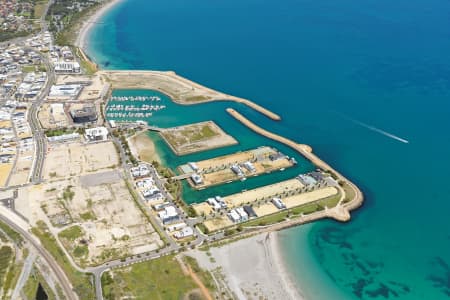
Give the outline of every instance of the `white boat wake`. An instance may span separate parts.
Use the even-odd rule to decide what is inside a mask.
[[[391,133],[385,131],[376,127],[370,125],[357,120],[349,117],[342,114],[338,113],[340,115],[344,118],[352,122],[370,130],[383,135],[387,137],[391,138],[400,142],[407,144],[409,143],[409,141],[403,138],[397,136]]]

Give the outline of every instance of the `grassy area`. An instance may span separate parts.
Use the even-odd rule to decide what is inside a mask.
[[[9,290],[14,288],[20,275],[21,269],[22,271],[23,263],[22,262],[18,263],[11,264],[10,269],[9,269],[4,282],[3,287],[3,295],[2,299],[6,299],[6,296]]]
[[[23,240],[22,236],[11,228],[6,224],[0,221],[0,229],[10,237],[15,243],[20,244],[21,244]]]
[[[216,291],[216,287],[212,276],[211,273],[200,268],[197,261],[193,258],[189,256],[184,256],[183,258],[185,263],[190,266],[192,271],[197,275],[205,286],[210,292],[212,295]]]
[[[85,259],[89,256],[89,250],[86,244],[82,243],[79,239],[83,237],[84,233],[83,229],[80,226],[76,225],[66,229],[62,231],[58,234],[60,240],[66,249],[79,265],[83,267],[86,263]]]
[[[95,215],[92,211],[88,211],[84,213],[81,213],[80,216],[83,221],[93,221],[97,219]]]
[[[83,231],[81,227],[77,225],[70,227],[62,231],[58,234],[60,238],[66,239],[70,241],[74,241],[79,238],[83,236]]]
[[[26,299],[35,299],[37,291],[39,284],[41,285],[48,297],[47,300],[52,300],[56,299],[56,297],[54,293],[40,272],[35,268],[34,267],[31,273],[22,290],[26,297]]]
[[[243,226],[261,226],[273,224],[281,222],[285,220],[288,214],[288,213],[287,209],[283,211],[279,212],[269,215],[259,218],[252,220],[243,224]]]
[[[25,284],[22,290],[26,297],[26,299],[35,299],[37,290],[39,285],[39,281],[37,277],[38,276],[35,276],[36,269],[33,269],[33,271],[30,275]]]
[[[190,291],[198,287],[190,277],[184,275],[180,266],[173,256],[165,256],[161,258],[141,263],[135,264],[127,268],[115,269],[112,275],[108,272],[103,274],[102,279],[103,294],[105,299],[164,299],[162,300],[182,299]]]
[[[47,2],[48,1],[38,1],[35,3],[34,10],[34,17],[37,19],[41,18],[44,12],[45,6]]]
[[[244,226],[260,226],[269,225],[281,222],[285,220],[289,215],[290,217],[295,216],[302,214],[302,213],[306,215],[314,212],[323,210],[326,207],[331,208],[336,206],[342,194],[338,193],[338,194],[316,201],[312,203],[307,204],[292,208],[288,210],[285,210],[259,218],[252,220],[242,224]]]
[[[33,65],[27,65],[22,67],[22,72],[28,73],[36,71],[36,67]]]
[[[73,268],[68,259],[63,251],[58,245],[56,241],[54,236],[49,232],[47,226],[42,221],[38,221],[37,227],[32,228],[32,232],[39,238],[43,246],[47,249],[57,262],[62,268],[74,287],[74,291],[76,292],[80,299],[94,299],[95,297],[94,287],[92,284],[92,276],[89,274],[82,273]]]
[[[343,189],[345,193],[345,195],[344,202],[348,202],[355,198],[355,193],[353,189],[349,186],[347,182],[341,182],[339,183]]]
[[[75,132],[75,130],[66,128],[62,128],[60,129],[53,129],[47,130],[45,131],[45,135],[48,137],[56,136],[60,136],[65,134],[69,134]]]
[[[209,125],[204,125],[199,132],[196,133],[192,135],[192,136],[190,139],[191,142],[196,142],[205,139],[213,137],[218,135],[218,133],[213,130]]]
[[[3,283],[7,274],[10,269],[10,267],[12,260],[14,256],[14,253],[12,248],[8,246],[2,246],[0,249],[0,286],[3,286]]]
[[[94,4],[86,8],[81,11],[69,9],[70,1],[55,1],[50,7],[49,13],[47,19],[51,19],[50,16],[53,15],[58,15],[65,16],[57,22],[64,24],[64,29],[56,34],[56,43],[61,46],[73,44],[76,38],[77,31],[83,22],[83,20],[87,18],[96,11],[100,4]],[[56,27],[53,20],[50,23],[50,31],[56,32]],[[87,2],[86,0],[81,2]]]

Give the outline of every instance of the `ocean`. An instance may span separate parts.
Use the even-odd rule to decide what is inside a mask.
[[[134,69],[173,70],[185,77],[226,93],[250,99],[281,115],[282,121],[276,123],[245,107],[230,103],[214,103],[184,108],[173,104],[149,121],[159,125],[173,125],[212,119],[240,141],[239,145],[206,152],[178,159],[155,137],[164,161],[174,166],[188,159],[197,159],[268,144],[292,155],[292,151],[252,133],[227,115],[224,109],[231,105],[260,126],[313,147],[315,153],[360,186],[365,195],[364,207],[352,213],[352,220],[346,224],[325,220],[283,231],[280,235],[284,255],[293,276],[307,299],[450,299],[450,188],[449,181],[450,155],[450,2],[446,0],[413,1],[363,0],[292,0],[274,1],[240,0],[218,1],[196,0],[125,0],[109,11],[91,31],[86,52],[104,69]],[[255,186],[313,168],[303,160],[297,167],[198,194],[188,190],[183,193],[190,203],[202,201],[211,194],[223,194],[246,187]],[[128,94],[142,91],[119,91]]]

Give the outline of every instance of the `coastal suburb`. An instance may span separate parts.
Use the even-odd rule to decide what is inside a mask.
[[[217,91],[178,75],[175,70],[102,70],[86,52],[86,37],[103,15],[120,1],[96,0],[0,0],[0,164],[0,299],[42,299],[187,299],[303,299],[302,293],[291,279],[278,245],[277,234],[284,229],[327,218],[346,223],[351,219],[350,212],[363,204],[363,194],[355,184],[315,154],[308,141],[296,141],[271,131],[270,124],[282,123],[282,116],[250,100]],[[240,126],[263,141],[252,147],[246,147],[242,135],[235,135],[212,115],[200,115],[194,120],[178,113],[173,126],[161,120],[172,116],[174,110],[188,112],[190,108],[210,105],[214,102],[226,105],[218,112],[235,126]],[[266,121],[263,127],[251,121],[251,114],[262,115]]]

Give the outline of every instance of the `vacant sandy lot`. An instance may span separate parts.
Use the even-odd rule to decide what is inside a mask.
[[[49,145],[48,153],[45,160],[43,174],[45,179],[67,178],[67,177],[89,173],[111,168],[119,164],[119,158],[115,148],[112,142],[105,142],[90,144],[84,144],[80,142],[72,142],[74,143],[53,144]]]
[[[24,184],[28,182],[31,169],[33,165],[33,160],[31,155],[29,156],[21,156],[23,155],[19,156],[16,164],[15,169],[11,175],[10,179],[9,186],[12,186]]]
[[[130,148],[134,156],[140,160],[145,162],[152,163],[152,161],[161,161],[156,151],[155,146],[151,138],[148,136],[146,131],[137,134],[128,140]]]
[[[49,129],[68,126],[69,122],[68,116],[65,114],[64,108],[58,111],[54,105],[52,109],[52,104],[46,103],[41,106],[41,107],[38,113],[38,118],[41,124],[44,129]]]
[[[82,183],[84,177],[57,181],[34,187],[31,201],[37,210],[43,211],[46,217],[35,215],[35,219],[44,218],[56,230],[62,232],[75,226],[80,229],[78,234],[60,238],[63,244],[78,264],[89,265],[101,263],[125,255],[136,254],[157,249],[162,246],[162,241],[149,222],[136,205],[125,183],[121,178],[114,175],[109,171],[95,174],[100,178],[104,176],[105,180],[99,179],[98,183],[105,182],[109,183],[86,185]]]
[[[223,198],[230,208],[239,206],[256,201],[257,199],[261,200],[263,198],[282,197],[284,192],[299,190],[304,186],[299,180],[295,179],[288,180],[254,189],[239,193],[234,194]]]
[[[206,228],[211,232],[230,226],[234,224],[228,217],[227,215],[223,215],[225,216],[221,216],[207,220],[203,223]]]
[[[208,215],[213,212],[213,210],[211,206],[207,203],[205,202],[201,202],[203,203],[193,204],[192,206],[194,209],[197,215],[201,216],[202,215]]]
[[[173,151],[178,155],[184,155],[196,152],[205,151],[211,149],[237,144],[237,141],[232,137],[224,132],[221,128],[211,121],[192,124],[165,129],[160,134]]]
[[[12,168],[13,163],[2,163],[4,164],[0,164],[0,187],[4,187],[5,185]]]
[[[338,190],[334,187],[327,187],[320,189],[309,192],[299,194],[283,198],[283,202],[284,202],[287,208],[290,208],[305,204],[329,197],[337,194]]]
[[[78,75],[74,76],[70,75],[58,75],[57,78],[57,84],[69,84],[75,82],[85,82],[90,84],[85,85],[78,98],[81,101],[94,101],[100,98],[105,95],[108,90],[110,85],[106,81],[103,77],[95,75],[91,76],[82,76]]]

